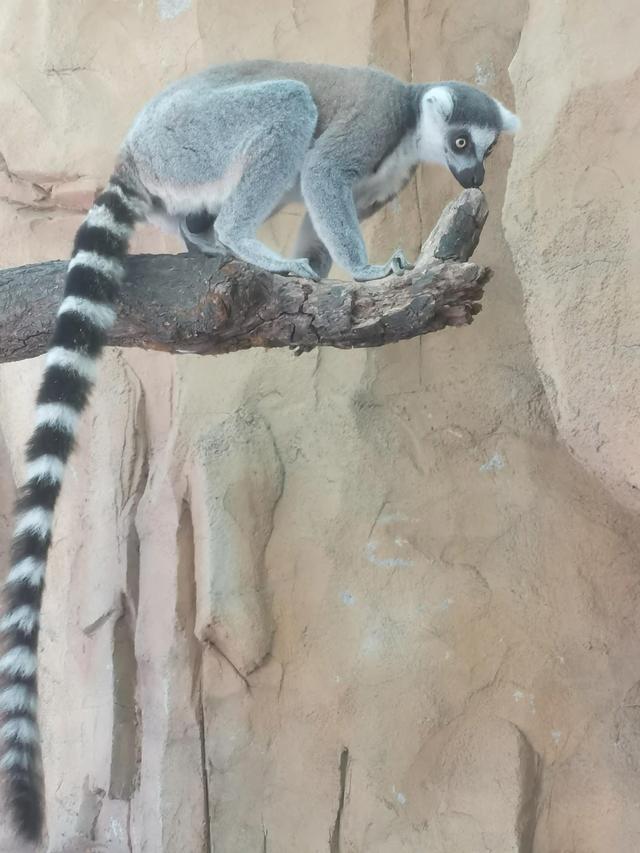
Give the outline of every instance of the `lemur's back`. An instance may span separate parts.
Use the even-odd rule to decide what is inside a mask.
[[[414,87],[379,69],[328,65],[309,63],[260,60],[213,66],[196,76],[209,84],[217,87],[271,80],[297,80],[308,86],[319,110],[321,122],[328,120],[331,116],[354,107],[361,109],[368,103],[383,99],[386,110],[395,103],[404,108],[417,104],[418,92],[414,93]]]
[[[194,92],[202,87],[201,91],[275,80],[293,80],[306,84],[318,109],[317,136],[324,131],[328,123],[338,116],[350,119],[357,117],[359,121],[366,119],[384,133],[384,128],[394,136],[415,125],[418,113],[421,86],[408,84],[383,71],[371,68],[336,66],[299,62],[257,60],[215,65],[195,75],[176,82],[157,97],[162,98],[184,88]],[[376,109],[376,102],[382,106]]]

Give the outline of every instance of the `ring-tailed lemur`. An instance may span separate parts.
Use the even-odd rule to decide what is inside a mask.
[[[37,402],[36,426],[27,448],[26,481],[18,501],[10,570],[4,586],[3,651],[0,661],[0,763],[17,832],[25,839],[39,839],[43,824],[42,783],[36,693],[36,652],[46,559],[51,539],[53,513],[81,414],[95,380],[96,363],[116,314],[115,303],[125,276],[125,259],[133,226],[144,220],[159,221],[181,231],[187,243],[210,253],[228,252],[267,270],[317,279],[326,275],[333,259],[358,280],[372,280],[410,267],[399,250],[384,265],[370,265],[358,223],[398,194],[421,161],[445,164],[463,187],[478,186],[484,181],[484,162],[502,131],[515,132],[518,119],[495,99],[463,83],[406,84],[379,70],[264,61],[218,66],[172,85],[144,107],[126,137],[114,173],[78,231]],[[255,239],[257,227],[281,206],[297,198],[307,207],[292,260],[284,258]]]

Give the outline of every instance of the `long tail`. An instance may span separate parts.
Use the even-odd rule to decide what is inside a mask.
[[[85,407],[95,379],[96,364],[116,315],[115,303],[123,277],[130,236],[137,222],[146,218],[147,202],[121,178],[113,176],[94,204],[78,232],[67,274],[64,299],[59,309],[42,382],[37,398],[36,426],[27,447],[27,479],[18,499],[12,546],[11,567],[3,588],[3,610],[0,626],[2,653],[0,657],[0,764],[10,810],[17,832],[24,840],[37,841],[42,835],[44,815],[40,739],[37,717],[37,643],[47,553],[50,546],[53,512],[61,486],[64,471],[73,447],[79,416]]]

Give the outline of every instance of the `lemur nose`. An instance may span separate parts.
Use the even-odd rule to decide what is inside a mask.
[[[473,187],[480,187],[484,181],[485,173],[484,168],[482,164],[478,164],[473,172]]]
[[[459,172],[454,172],[455,176],[461,185],[465,188],[480,187],[484,180],[485,174],[483,165],[481,163],[473,167],[462,170]]]

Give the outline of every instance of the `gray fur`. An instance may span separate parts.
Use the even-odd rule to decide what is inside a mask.
[[[332,258],[327,248],[318,236],[314,228],[308,213],[306,213],[301,224],[293,249],[294,256],[302,256],[308,259],[314,271],[319,278],[325,278],[328,274],[332,265]]]
[[[267,270],[317,278],[327,275],[332,259],[360,280],[377,278],[411,267],[398,251],[386,264],[370,265],[358,223],[384,205],[402,189],[422,160],[446,164],[463,185],[478,185],[484,177],[482,160],[512,114],[482,91],[461,83],[409,85],[380,70],[257,60],[216,66],[171,86],[143,107],[124,142],[119,167],[154,200],[154,219],[181,231],[187,244],[214,255],[226,251]],[[297,239],[293,259],[286,259],[255,238],[259,225],[292,199],[303,201],[307,211]],[[208,232],[189,234],[185,218],[199,211],[207,211],[215,221]],[[457,151],[451,141],[462,130],[470,137],[467,151]]]

